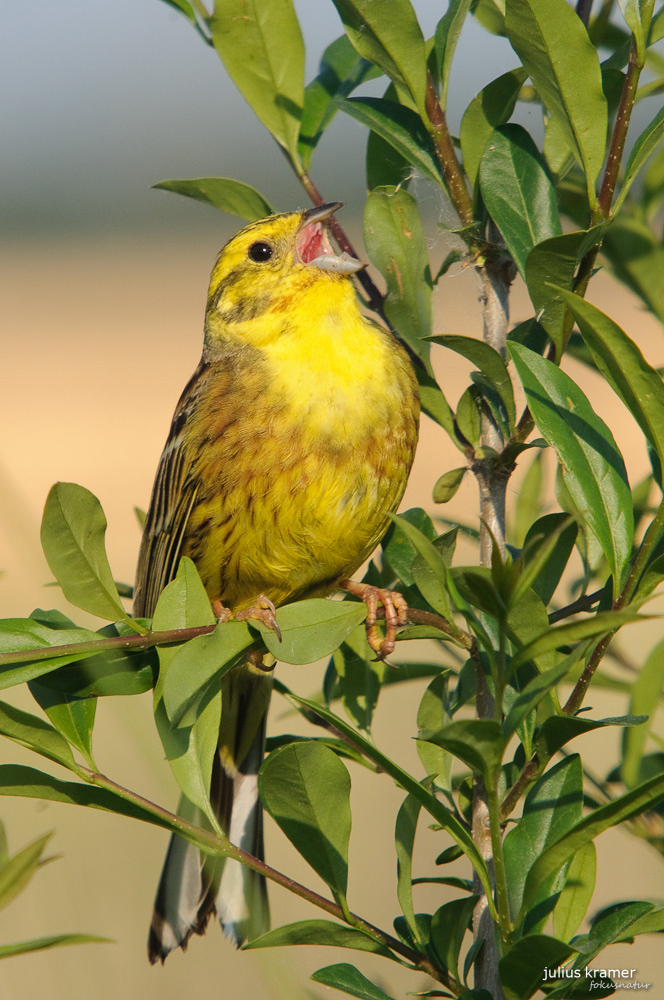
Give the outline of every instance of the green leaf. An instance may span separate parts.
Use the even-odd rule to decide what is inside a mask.
[[[394,1000],[390,996],[364,976],[358,969],[347,963],[340,963],[319,969],[311,975],[310,980],[334,988],[361,1000]]]
[[[257,0],[224,0],[217,3],[209,22],[213,43],[231,78],[261,122],[289,155],[294,164],[298,163],[298,137],[304,99],[304,44],[292,0],[272,0],[268,3]]]
[[[345,710],[351,721],[365,731],[369,731],[380,691],[382,677],[385,671],[385,664],[374,660],[375,655],[367,643],[365,626],[359,625],[333,654],[334,667],[338,678],[335,696],[340,696]]]
[[[206,177],[190,179],[167,180],[154,184],[152,188],[170,191],[202,202],[226,213],[237,216],[250,222],[256,221],[270,215],[275,211],[268,201],[255,189],[246,183],[225,177]]]
[[[664,774],[660,774],[606,804],[596,809],[576,824],[558,841],[546,849],[534,863],[527,876],[523,899],[528,900],[536,894],[539,888],[551,874],[561,869],[566,861],[605,830],[621,824],[658,804],[664,797]]]
[[[505,73],[482,89],[471,102],[464,113],[460,129],[460,141],[465,171],[472,185],[476,185],[480,162],[488,139],[496,128],[506,123],[512,115],[521,88],[526,78],[526,73],[521,67]]]
[[[433,342],[441,345],[465,357],[473,364],[486,376],[504,404],[510,423],[510,427],[514,427],[515,417],[515,404],[512,383],[505,362],[498,351],[482,340],[458,335],[436,335],[430,338]]]
[[[619,592],[623,571],[630,556],[633,540],[633,519],[630,489],[623,460],[609,428],[594,412],[587,398],[573,380],[550,362],[519,344],[511,343],[509,349],[524,387],[530,408],[541,434],[556,451],[563,470],[564,481],[575,503],[584,514],[588,525],[602,546],[613,576],[615,595]]]
[[[423,731],[434,732],[441,730],[451,722],[451,712],[448,689],[448,673],[444,671],[433,678],[423,695],[418,709],[417,722],[419,738],[416,743],[417,752],[426,774],[430,777],[436,787],[446,790],[451,794],[452,788],[451,778],[452,756],[445,750],[422,739]]]
[[[586,175],[586,181],[591,208],[596,206],[594,184],[604,161],[608,122],[607,103],[603,91],[598,55],[580,18],[565,0],[506,0],[505,26],[510,43],[517,53],[536,90],[561,131]]]
[[[552,880],[565,862],[566,857],[556,869],[548,868],[546,875],[536,887],[528,883],[529,872],[546,849],[561,839],[582,817],[583,795],[583,774],[579,756],[575,754],[554,765],[531,789],[525,799],[522,819],[506,836],[504,842],[504,858],[506,869],[511,912],[514,919],[521,913],[520,921],[525,913],[550,892]],[[530,886],[530,894],[526,893],[526,886]]]
[[[473,449],[479,447],[482,431],[481,392],[477,386],[471,385],[464,392],[457,403],[456,420],[458,432]]]
[[[427,80],[426,75],[426,52],[424,39],[417,18],[409,0],[393,0],[387,5],[381,0],[333,0],[350,40],[360,55],[379,66],[394,83],[405,85],[415,103],[422,118],[426,120],[425,101]]]
[[[631,902],[618,903],[608,907],[595,916],[589,933],[585,936],[576,938],[575,945],[580,953],[572,967],[583,969],[598,953],[611,944],[632,936],[641,921],[647,921],[654,908],[654,904],[644,901]]]
[[[417,114],[409,108],[390,100],[366,97],[342,101],[339,106],[343,111],[376,133],[384,139],[415,168],[439,186],[443,183],[435,153],[433,142]]]
[[[263,948],[296,945],[318,945],[339,947],[376,953],[389,958],[395,958],[387,947],[361,930],[322,919],[311,919],[292,923],[273,929],[245,944],[242,950],[251,950]]]
[[[640,766],[649,732],[653,727],[654,717],[661,700],[661,691],[664,684],[664,641],[656,645],[640,668],[637,677],[632,686],[630,706],[630,714],[649,716],[649,725],[626,729],[623,734],[623,761],[621,771],[621,777],[627,787],[634,787],[638,782]]]
[[[479,177],[482,196],[489,212],[500,231],[522,277],[526,280],[525,269],[526,260],[533,247],[545,240],[561,234],[555,191],[538,150],[529,134],[519,125],[509,124],[498,127],[488,138],[479,167]]]
[[[245,622],[230,621],[218,624],[214,631],[191,640],[177,649],[170,660],[163,688],[164,705],[169,719],[174,724],[179,724],[188,712],[203,695],[209,684],[217,684],[228,671],[244,660],[246,652],[256,640]]]
[[[333,653],[366,617],[366,608],[364,604],[348,601],[341,602],[324,599],[309,599],[279,608],[277,618],[282,634],[281,643],[275,632],[258,621],[252,624],[260,631],[263,640],[269,651],[281,662],[296,664],[308,664]]]
[[[458,720],[448,724],[440,731],[433,733],[423,733],[419,738],[443,748],[466,763],[473,771],[482,775],[488,788],[493,787],[496,774],[501,762],[504,746],[502,728],[499,722],[491,720]]]
[[[50,672],[32,674],[40,677],[39,684],[61,694],[81,698],[92,698],[102,696],[126,696],[144,693],[153,687],[158,667],[158,659],[156,648],[141,650],[118,649],[108,650],[92,655],[88,653],[56,660],[45,661]],[[127,623],[120,622],[106,625],[95,634],[97,640],[108,637],[135,635],[135,631]],[[43,660],[41,664],[33,663],[33,668],[44,664]]]
[[[406,519],[400,517],[392,516],[396,527],[414,547],[418,555],[422,557],[423,564],[414,562],[412,568],[414,583],[419,579],[418,587],[423,586],[427,592],[424,596],[427,601],[430,596],[435,600],[438,609],[452,625],[453,613],[453,607],[449,595],[449,588],[450,578],[444,558],[428,538]],[[428,569],[429,573],[425,575],[424,568]]]
[[[583,256],[600,240],[603,227],[597,226],[590,229],[563,234],[546,239],[532,248],[525,261],[525,276],[531,301],[538,313],[538,321],[544,328],[555,346],[557,359],[562,356],[564,343],[566,304],[561,295],[558,286],[571,290],[579,263]]]
[[[4,908],[23,891],[40,865],[44,863],[41,858],[46,845],[53,834],[52,832],[33,842],[8,860],[0,865],[0,909]]]
[[[599,728],[616,725],[626,727],[639,726],[646,721],[646,716],[633,716],[611,717],[599,720],[594,720],[582,717],[572,717],[564,715],[554,715],[546,719],[538,731],[534,743],[535,749],[542,764],[549,760],[561,747],[573,739]]]
[[[431,943],[444,968],[448,970],[458,982],[459,977],[458,968],[459,954],[477,902],[477,896],[473,895],[454,900],[441,906],[434,914],[431,921]]]
[[[413,169],[410,163],[391,144],[375,131],[369,130],[366,149],[366,170],[367,190],[370,191],[377,187],[390,186],[408,188],[413,175]]]
[[[412,858],[417,824],[422,804],[409,794],[402,804],[397,815],[395,830],[395,844],[397,859],[397,895],[402,914],[415,941],[420,941],[420,934],[414,911],[412,892]]]
[[[420,402],[422,410],[443,428],[455,446],[465,454],[466,444],[462,441],[457,433],[452,412],[442,391],[433,378],[425,370],[417,372],[420,389]]]
[[[467,466],[452,469],[438,478],[434,486],[433,493],[433,499],[435,503],[447,503],[455,496],[467,472],[469,471]]]
[[[78,770],[70,747],[66,740],[55,728],[38,717],[4,702],[0,702],[0,734],[29,749],[74,771]]]
[[[30,692],[55,727],[71,745],[75,746],[82,754],[91,768],[96,771],[91,742],[96,710],[96,698],[76,698],[32,680],[29,685]]]
[[[146,822],[171,830],[171,825],[167,817],[141,806],[105,789],[88,784],[61,780],[31,767],[20,765],[0,765],[0,795],[24,797],[74,804],[100,809]]]
[[[208,689],[196,706],[193,720],[187,725],[173,725],[167,715],[164,700],[164,690],[171,664],[179,652],[179,647],[161,645],[158,649],[160,665],[159,676],[154,691],[154,714],[158,732],[168,761],[180,788],[189,801],[203,811],[210,821],[214,830],[220,832],[217,818],[209,797],[213,759],[216,754],[221,716],[221,689]],[[159,597],[153,618],[153,628],[157,631],[214,624],[214,616],[204,587],[193,563],[188,557],[182,557],[175,579],[166,586]]]
[[[63,935],[50,936],[13,944],[0,946],[0,959],[35,951],[39,951],[61,946],[88,943],[112,943],[111,939],[87,934],[61,934]]]
[[[303,166],[308,170],[316,147],[325,130],[337,112],[339,99],[347,96],[362,82],[378,74],[367,60],[358,55],[345,34],[328,45],[322,56],[318,76],[305,88],[303,113],[299,136],[298,149]]]
[[[54,656],[47,659],[31,660],[25,657],[26,662],[20,663],[20,654],[38,649],[82,643],[98,642],[100,634],[84,629],[57,629],[29,618],[30,619],[7,619],[0,621],[0,653],[16,654],[17,665],[11,664],[0,667],[0,689],[5,689],[28,681],[41,675],[48,673],[58,666],[67,664],[90,656],[89,650],[58,656],[54,650]]]
[[[622,216],[615,219],[607,229],[602,248],[603,254],[607,257],[616,276],[639,296],[660,321],[664,323],[664,250],[658,236],[641,219],[625,217],[624,212]]]
[[[383,558],[402,582],[408,586],[412,586],[413,580],[411,569],[418,551],[413,543],[405,533],[399,529],[399,522],[393,522],[384,537],[382,543]],[[413,526],[432,543],[436,537],[436,530],[430,517],[422,508],[412,508],[399,513],[399,520],[407,522]]]
[[[640,616],[636,612],[628,610],[616,612],[598,612],[590,618],[570,622],[562,625],[550,627],[521,648],[512,659],[512,668],[516,669],[520,665],[573,642],[579,642],[585,639],[594,638],[607,634],[625,624],[638,620]]]
[[[615,322],[597,308],[573,293],[560,291],[576,320],[584,340],[589,349],[598,368],[631,413],[664,464],[664,388],[661,375],[645,359],[639,348]]]
[[[561,892],[553,912],[553,931],[556,938],[569,942],[578,929],[585,916],[594,892],[596,875],[596,851],[594,843],[590,842],[583,847],[572,857],[567,871],[565,885]]]
[[[471,0],[450,0],[447,11],[437,25],[435,35],[435,48],[441,82],[441,90],[440,103],[444,112],[446,108],[450,74],[453,57],[460,34],[471,5]]]
[[[383,753],[372,743],[340,717],[332,713],[317,703],[300,697],[286,690],[287,698],[296,705],[305,707],[330,725],[353,744],[390,776],[403,790],[409,793],[422,804],[423,808],[444,828],[461,848],[477,872],[481,882],[492,900],[487,866],[467,830],[447,808],[417,780]],[[490,900],[489,905],[491,910],[493,905]]]
[[[429,345],[424,341],[431,333],[433,319],[432,288],[427,250],[416,200],[404,189],[376,188],[368,195],[364,217],[364,241],[368,255],[387,283],[387,293],[384,303],[385,315],[402,337],[424,361],[428,363]]]
[[[547,606],[557,588],[574,547],[578,531],[577,526],[567,513],[553,513],[543,516],[531,525],[524,540],[522,556],[524,570],[518,584],[527,583],[532,588],[546,606]]]
[[[48,563],[66,598],[74,605],[99,617],[112,620],[128,618],[118,595],[106,554],[104,541],[107,522],[99,501],[92,493],[77,484],[60,482],[54,485],[48,495],[41,526],[41,542]]]
[[[275,751],[265,760],[259,775],[259,792],[266,809],[299,852],[331,889],[338,901],[345,901],[348,872],[348,848],[351,826],[350,799],[350,778],[346,767],[334,752],[319,742],[292,743]]]
[[[500,980],[506,1000],[527,1000],[542,986],[545,969],[553,969],[563,964],[575,952],[575,948],[549,936],[538,934],[529,934],[517,941],[510,950],[499,962]]]
[[[536,675],[519,694],[511,705],[508,713],[503,723],[504,740],[508,740],[521,724],[529,713],[533,710],[552,688],[571,670],[577,659],[576,655],[566,657],[563,661],[544,673]]]
[[[655,151],[664,137],[664,109],[663,107],[637,139],[633,147],[626,165],[622,186],[614,207],[614,213],[619,211],[636,177],[648,159]]]

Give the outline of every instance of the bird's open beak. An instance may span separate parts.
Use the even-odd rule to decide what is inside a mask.
[[[323,270],[341,274],[348,274],[361,270],[365,265],[345,252],[337,256],[329,244],[325,224],[335,211],[342,207],[342,203],[336,202],[315,207],[303,213],[302,223],[296,239],[296,252],[301,262]]]

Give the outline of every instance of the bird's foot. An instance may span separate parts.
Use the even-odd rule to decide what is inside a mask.
[[[232,616],[231,609],[224,606],[221,600],[213,600],[211,604],[213,612],[219,623],[226,623]]]
[[[262,622],[265,626],[274,631],[280,642],[282,638],[281,632],[276,620],[276,609],[272,601],[261,593],[256,599],[251,607],[239,611],[233,616],[236,621],[243,621],[249,619],[253,619]]]
[[[408,604],[401,593],[350,580],[342,580],[339,584],[340,588],[360,598],[367,605],[366,631],[368,643],[376,654],[378,660],[384,660],[394,652],[397,628],[407,624]],[[385,613],[386,633],[383,639],[377,627],[377,611],[379,603],[383,605]]]

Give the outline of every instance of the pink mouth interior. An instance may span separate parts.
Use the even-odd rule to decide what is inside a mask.
[[[328,242],[324,228],[320,222],[315,222],[304,227],[300,232],[297,239],[297,250],[301,260],[304,263],[310,263],[317,258],[324,255],[331,255],[333,252]]]

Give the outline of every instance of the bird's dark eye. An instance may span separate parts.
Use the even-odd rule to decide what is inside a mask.
[[[264,262],[268,260],[272,257],[274,251],[272,246],[266,242],[261,241],[257,241],[250,246],[248,252],[249,258],[255,262]]]

